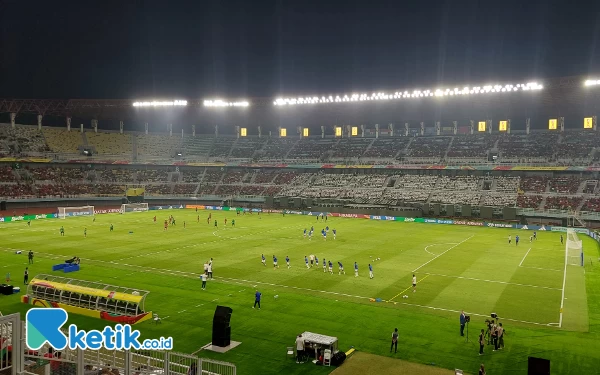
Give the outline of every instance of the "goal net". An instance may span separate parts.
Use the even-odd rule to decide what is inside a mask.
[[[64,219],[68,217],[85,216],[94,216],[94,206],[81,206],[79,207],[58,207],[58,218]]]
[[[566,246],[566,250],[567,264],[572,265],[583,266],[583,250],[582,241],[579,239],[576,231],[572,229],[568,229],[567,232]]]
[[[121,213],[134,212],[142,212],[147,211],[149,210],[148,203],[131,203],[129,204],[122,204],[121,209]]]

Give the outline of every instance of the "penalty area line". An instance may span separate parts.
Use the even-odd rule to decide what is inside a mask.
[[[522,259],[519,265],[519,267],[522,267],[522,265],[527,256],[532,248],[530,247],[527,251],[523,258]]]

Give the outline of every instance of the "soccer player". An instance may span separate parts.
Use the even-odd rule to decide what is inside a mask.
[[[64,228],[62,225],[60,228],[60,235],[63,236],[64,236]],[[562,243],[562,238],[561,241]]]
[[[536,240],[537,240],[537,234],[535,230],[533,233],[533,239]]]
[[[319,264],[319,260],[317,256],[314,256],[315,260],[315,265],[318,266]],[[311,262],[311,268],[313,265],[312,260]]]
[[[264,254],[261,255],[262,263],[265,267],[266,265],[266,260]]]
[[[533,240],[533,236],[530,236],[530,244]]]
[[[291,268],[289,261],[290,261],[289,256],[286,256],[286,262],[288,269]]]
[[[31,220],[28,220],[27,224],[30,228],[31,224]]]
[[[332,229],[334,230],[332,231],[333,233],[333,237],[335,241],[336,238],[336,229]]]
[[[255,298],[255,302],[253,308],[254,309],[258,304],[258,308],[260,311],[260,303],[262,294],[257,290],[256,289]]]
[[[519,243],[519,235],[516,235],[515,238],[515,243],[517,247]]]
[[[96,217],[94,217],[93,220],[94,223],[96,221]]]
[[[371,264],[368,265],[369,271],[369,276],[371,280],[374,276],[373,273],[373,269]]]
[[[168,223],[166,219],[164,222],[164,231],[167,231],[168,227]]]
[[[560,241],[562,245],[563,243],[563,236],[561,233],[560,237]]]
[[[343,269],[343,265],[342,263],[338,261],[338,266],[339,268],[338,275],[343,274],[341,273],[345,274],[344,267]]]
[[[86,239],[87,235],[87,228],[84,228],[84,236]]]
[[[314,232],[314,226],[311,226],[310,232]]]
[[[157,220],[155,215],[153,218],[154,223],[156,223]]]
[[[172,219],[172,225],[175,226],[176,225],[176,221],[174,217]]]
[[[235,227],[235,219],[232,219],[231,226],[234,227]]]
[[[327,265],[326,260],[327,259],[323,258],[323,269],[324,273],[326,273]]]
[[[309,240],[312,240],[312,236],[313,232],[312,229],[309,233]]]
[[[303,234],[303,235],[305,239],[307,235],[307,230],[305,227]]]
[[[413,292],[416,292],[417,279],[414,273],[412,279],[413,288]]]
[[[202,285],[202,290],[205,290],[207,279],[207,274],[206,272],[201,275]]]
[[[310,266],[312,269],[314,262],[315,256],[312,254],[308,257],[310,257]],[[318,259],[317,257],[317,261],[318,263]]]
[[[224,222],[224,226],[228,225],[227,224],[227,220],[225,217]]]
[[[512,238],[510,234],[508,237],[508,243],[510,246]]]
[[[28,279],[29,275],[28,271],[28,267],[26,267],[24,273],[24,285],[27,285],[28,283]]]
[[[208,262],[209,261],[205,262],[203,268],[204,268],[204,272],[207,273],[208,271]]]
[[[110,225],[110,231],[111,233],[114,229],[112,222]]]
[[[207,270],[208,277],[211,279],[213,278],[212,263],[212,261],[208,263]]]
[[[333,265],[331,261],[329,261],[328,264],[329,273],[332,274],[333,274]]]
[[[214,223],[214,227],[217,228],[218,224],[217,225],[217,220],[215,220]]]
[[[197,223],[199,223],[199,215],[197,215]]]
[[[33,264],[34,262],[33,263],[34,254],[32,250],[30,250],[28,254],[28,262],[29,264]]]
[[[322,230],[322,234],[325,241],[326,241],[327,232],[324,230]]]
[[[355,277],[358,277],[358,266],[357,262],[354,263]]]
[[[6,275],[6,282],[7,284],[11,282],[11,279],[10,272],[7,272]]]
[[[328,216],[326,214],[325,216],[325,220],[327,223],[327,220]]]
[[[306,268],[308,269],[310,268],[309,265],[308,259],[305,255],[305,260]]]
[[[278,269],[279,268],[278,263],[277,257],[274,255],[273,254],[273,259],[274,269]]]
[[[326,225],[325,231],[328,232],[329,231],[329,227],[327,226]]]
[[[207,220],[207,224],[210,224],[210,217],[208,217]]]

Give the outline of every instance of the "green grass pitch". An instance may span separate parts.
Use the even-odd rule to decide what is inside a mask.
[[[213,220],[207,225],[208,211],[174,210],[120,215],[98,215],[95,222],[90,218],[38,221],[0,224],[0,272],[9,273],[19,286],[28,256],[14,254],[14,249],[35,251],[35,263],[30,266],[30,276],[50,272],[52,263],[77,255],[82,259],[82,270],[68,276],[151,291],[145,307],[163,317],[161,326],[146,322],[136,326],[146,338],[173,336],[176,351],[192,353],[211,341],[212,318],[216,304],[232,307],[232,339],[243,343],[227,354],[200,352],[201,356],[234,362],[240,374],[323,374],[332,370],[307,364],[298,365],[284,353],[299,332],[310,331],[339,337],[340,350],[354,346],[357,350],[474,372],[483,361],[491,374],[526,373],[528,355],[552,359],[552,374],[597,373],[600,354],[597,347],[600,318],[600,274],[597,243],[583,235],[586,267],[567,266],[562,327],[558,327],[563,289],[565,251],[557,233],[538,232],[538,241],[529,242],[530,231],[333,218],[322,224],[316,217],[274,214],[236,216],[236,228],[231,228],[232,213],[212,211]],[[505,350],[494,353],[488,345],[483,356],[478,356],[477,334],[492,311],[499,315],[507,332]],[[334,274],[324,273],[321,266],[307,270],[303,257],[312,254],[334,262]],[[0,311],[5,314],[28,310],[16,296],[0,296]],[[204,261],[214,257],[214,278],[202,292],[199,277]],[[469,343],[459,336],[459,312],[462,308],[470,314]],[[72,315],[69,320],[85,328],[102,328],[103,321]],[[389,354],[390,333],[397,327],[400,333],[399,354]],[[252,310],[255,288],[263,293],[262,310]],[[326,225],[337,230],[336,241],[330,231],[326,242],[318,233]],[[163,231],[163,222],[172,213],[178,224]],[[312,241],[302,237],[303,228],[316,227]],[[417,292],[413,293],[411,283],[413,271],[418,277]],[[338,276],[337,261],[343,262],[347,274]],[[273,269],[272,254],[278,255],[280,269]],[[359,277],[354,277],[353,262],[359,262]],[[369,280],[368,263],[374,266],[374,278]],[[514,236],[520,234],[522,243],[515,247]],[[285,266],[285,256],[291,257],[291,270]],[[58,235],[61,224],[65,227],[65,238]],[[268,259],[265,267],[261,262],[261,253]],[[381,298],[384,302],[371,302],[371,298]],[[514,238],[509,246],[507,236]],[[109,232],[111,222],[115,229]]]

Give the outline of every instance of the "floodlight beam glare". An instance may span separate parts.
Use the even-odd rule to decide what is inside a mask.
[[[135,107],[158,107],[179,106],[187,106],[187,101],[185,100],[175,100],[171,101],[142,101],[134,102],[133,105]]]

